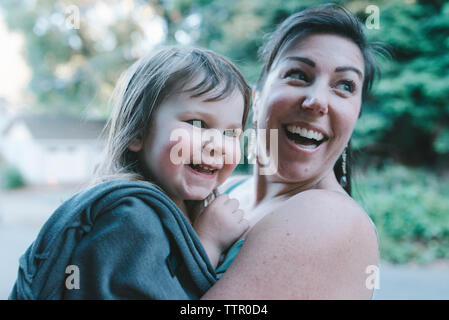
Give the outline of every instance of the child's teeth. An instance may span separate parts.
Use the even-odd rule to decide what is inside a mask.
[[[216,170],[207,166],[201,165],[197,165],[197,168],[207,172],[210,173],[214,172]]]

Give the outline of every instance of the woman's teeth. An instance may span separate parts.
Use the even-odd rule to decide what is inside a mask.
[[[212,168],[208,166],[199,164],[190,164],[190,167],[195,170],[202,173],[207,174],[213,174],[217,169]]]
[[[301,136],[309,139],[313,139],[319,142],[324,139],[324,135],[319,132],[314,131],[312,130],[308,130],[304,128],[302,128],[298,126],[292,125],[290,125],[286,127],[289,132],[300,135]]]
[[[311,130],[308,130],[295,125],[287,125],[286,128],[286,133],[288,138],[305,149],[315,149],[323,142],[325,137],[322,133]]]

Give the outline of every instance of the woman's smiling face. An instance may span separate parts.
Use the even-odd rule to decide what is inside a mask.
[[[256,92],[253,105],[254,109],[254,118],[259,129],[278,129],[278,160],[276,176],[286,182],[318,182],[323,175],[331,170],[350,138],[360,112],[364,71],[364,61],[361,51],[355,43],[343,37],[330,34],[314,34],[295,41],[276,58],[261,90]]]

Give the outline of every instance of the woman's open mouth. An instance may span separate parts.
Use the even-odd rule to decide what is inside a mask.
[[[288,125],[284,127],[287,138],[293,142],[297,145],[305,149],[311,150],[315,149],[322,143],[329,139],[321,133],[314,130],[307,129],[296,125]]]

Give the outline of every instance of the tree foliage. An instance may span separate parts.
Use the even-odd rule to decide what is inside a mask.
[[[449,3],[442,1],[397,1],[338,1],[357,15],[362,21],[366,21],[368,14],[365,9],[370,5],[378,5],[380,16],[379,29],[365,29],[370,40],[383,42],[391,54],[391,59],[379,58],[383,75],[382,79],[375,85],[373,93],[363,105],[363,115],[357,125],[352,143],[353,147],[359,150],[362,158],[376,159],[380,162],[387,157],[410,164],[436,165],[439,159],[446,159],[449,149]],[[251,1],[198,1],[178,0],[174,10],[179,10],[181,15],[200,14],[204,19],[198,43],[229,56],[238,64],[250,81],[255,82],[260,71],[260,63],[257,59],[257,52],[266,34],[273,31],[276,25],[292,13],[308,6],[324,3],[324,1],[273,1],[269,0]],[[182,22],[176,26],[182,28]]]
[[[145,51],[152,49],[153,26],[144,24],[159,18],[165,31],[164,44],[185,43],[209,48],[230,57],[241,69],[251,83],[257,79],[261,66],[257,53],[266,35],[291,13],[311,5],[321,4],[329,1],[298,0],[195,0],[125,1],[5,0],[1,3],[11,29],[23,31],[26,38],[26,57],[34,75],[28,88],[36,95],[39,108],[77,112],[94,111],[98,114],[107,115],[106,102],[120,73]],[[389,158],[409,164],[435,165],[449,156],[449,3],[441,0],[426,1],[412,0],[375,0],[335,1],[344,5],[364,21],[369,17],[366,8],[370,5],[377,5],[380,13],[380,29],[366,29],[369,39],[385,42],[391,50],[392,59],[380,59],[384,77],[375,85],[373,93],[363,105],[363,114],[358,123],[352,141],[353,146],[363,158],[381,160]],[[81,24],[79,29],[68,29],[63,26],[64,9],[74,3],[80,10]],[[107,19],[108,10],[98,10],[112,5],[114,20]]]
[[[0,5],[3,9],[6,20],[10,29],[22,31],[26,41],[25,55],[33,74],[28,88],[36,96],[36,108],[48,111],[70,113],[92,113],[96,115],[107,115],[107,102],[119,77],[120,73],[147,50],[151,48],[151,35],[145,34],[145,26],[158,18],[162,20],[160,7],[145,2],[115,1],[91,1],[77,0],[73,1],[57,0],[2,0]],[[72,21],[79,16],[79,25]]]

